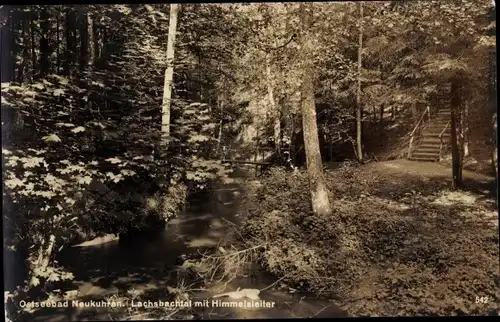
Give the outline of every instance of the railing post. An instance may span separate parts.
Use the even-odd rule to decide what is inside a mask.
[[[430,106],[427,106],[428,116],[428,121],[430,127],[431,124],[431,117],[430,110]]]
[[[441,135],[440,138],[440,142],[439,157],[439,162],[443,161],[442,160],[442,155],[443,139]]]
[[[413,138],[415,137],[411,136],[409,144],[408,154],[408,158],[412,157],[411,156],[411,152],[413,140]]]

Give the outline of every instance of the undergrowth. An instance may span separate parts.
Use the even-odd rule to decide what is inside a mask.
[[[267,270],[283,280],[288,286],[331,298],[337,298],[350,315],[442,315],[485,314],[496,308],[498,281],[498,230],[495,226],[496,219],[488,219],[485,214],[495,214],[486,204],[456,201],[451,203],[437,202],[453,192],[446,191],[446,182],[438,183],[409,175],[392,178],[369,174],[357,165],[347,164],[326,173],[334,213],[327,217],[313,216],[310,204],[306,172],[291,173],[278,169],[271,170],[268,176],[248,189],[246,196],[248,215],[241,235],[251,245],[267,245],[260,254],[260,262]],[[476,303],[476,298],[487,297],[488,303]]]

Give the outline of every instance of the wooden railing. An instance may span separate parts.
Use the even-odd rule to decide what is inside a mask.
[[[430,116],[430,108],[431,107],[427,106],[412,132],[410,134],[410,138],[408,152],[408,158],[412,157],[411,156],[412,149],[415,136],[417,133],[421,128],[421,126],[426,115],[428,116],[428,123],[430,124],[431,119]]]
[[[443,140],[443,136],[445,132],[450,125],[451,124],[451,120],[450,120],[439,134],[440,142],[439,157],[439,161],[443,160],[442,159],[442,152],[444,144]]]

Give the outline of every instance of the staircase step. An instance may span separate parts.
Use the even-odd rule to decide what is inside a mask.
[[[439,160],[439,156],[423,156],[415,155],[417,156],[412,155],[410,159],[412,160],[419,161],[430,162],[434,162]]]
[[[436,158],[419,157],[415,157],[414,156],[410,157],[410,160],[414,161],[425,162],[436,162],[440,159]]]
[[[444,133],[442,128],[437,128],[435,129],[426,129],[426,130],[422,132],[422,137],[431,136],[438,136],[443,132],[443,136],[450,135],[451,135],[451,130],[449,129],[445,129]]]
[[[446,125],[447,124],[430,124],[432,125],[427,125],[424,129],[424,130],[433,129],[438,129],[442,130],[445,129]]]
[[[436,145],[434,144],[440,145],[441,143],[441,141],[439,137],[425,137],[421,142],[422,145]],[[444,144],[448,144],[449,140],[446,138],[444,138],[443,141]]]
[[[421,144],[415,149],[438,149],[438,151],[440,147],[440,143],[439,141],[437,142],[430,142]]]
[[[441,121],[439,122],[431,122],[431,125],[427,127],[438,127],[445,128],[448,123],[448,121]]]
[[[441,134],[440,132],[426,132],[423,134],[424,138],[428,137],[435,138],[439,138]],[[451,133],[448,132],[450,131],[446,131],[442,134],[443,138],[446,138],[451,136]]]
[[[427,148],[417,147],[412,153],[412,154],[417,153],[431,154],[435,154],[439,155],[440,149],[440,148],[438,145],[437,147]]]

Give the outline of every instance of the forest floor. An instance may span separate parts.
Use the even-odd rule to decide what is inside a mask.
[[[255,183],[247,192],[248,216],[242,232],[248,246],[266,244],[258,260],[268,271],[280,278],[291,291],[299,288],[334,300],[352,316],[435,315],[487,314],[498,310],[499,263],[498,258],[498,216],[494,178],[464,170],[464,188],[458,191],[451,191],[451,168],[435,163],[424,163],[400,160],[361,165],[347,163],[335,169],[326,169],[326,176],[331,195],[333,214],[327,217],[313,216],[310,205],[306,172],[299,171],[292,173],[274,169],[264,178]]]

